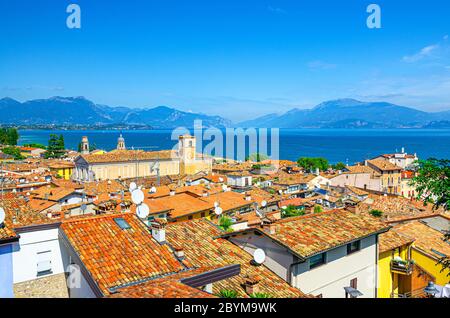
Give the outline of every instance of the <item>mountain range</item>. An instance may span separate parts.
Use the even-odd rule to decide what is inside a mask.
[[[330,101],[324,102],[311,109],[293,109],[283,114],[270,114],[251,120],[239,123],[239,125],[245,127],[268,127],[291,128],[421,128],[431,124],[442,127],[450,128],[445,121],[450,120],[450,111],[439,112],[433,113],[421,111],[413,108],[401,106],[385,102],[363,102],[353,99],[339,99]]]
[[[199,119],[205,127],[267,127],[290,128],[450,128],[450,111],[432,113],[384,102],[364,102],[353,99],[341,99],[324,102],[310,109],[294,109],[282,114],[270,114],[240,123],[233,123],[227,119],[217,116],[182,111],[166,106],[161,106],[150,108],[113,107],[105,105],[97,104],[83,97],[56,97],[45,99],[39,99],[22,102],[9,98],[0,99],[0,124],[25,126],[44,125],[68,126],[72,125],[91,126],[116,126],[120,125],[137,126],[143,126],[156,129],[169,129],[179,127],[193,128],[194,120]]]
[[[182,127],[192,128],[195,119],[202,120],[202,124],[207,127],[227,127],[232,125],[232,122],[219,116],[211,116],[203,114],[186,112],[180,111],[170,107],[162,106],[151,108],[112,107],[104,105],[97,104],[83,97],[58,97],[60,96],[47,99],[40,99],[27,101],[22,103],[10,98],[6,98],[0,99],[0,124],[33,125],[122,125],[144,125],[152,128],[159,129]]]

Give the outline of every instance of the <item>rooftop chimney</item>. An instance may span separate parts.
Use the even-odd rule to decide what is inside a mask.
[[[259,276],[255,275],[247,275],[245,278],[245,283],[244,281],[245,289],[246,293],[249,295],[260,292],[259,291],[259,283],[261,279]]]
[[[175,254],[175,255],[179,260],[183,260],[185,256],[184,251],[181,247],[176,247],[174,248]]]
[[[167,223],[168,222],[164,219],[157,218],[152,222],[151,227],[152,235],[155,240],[160,243],[164,243],[165,241],[165,227]]]

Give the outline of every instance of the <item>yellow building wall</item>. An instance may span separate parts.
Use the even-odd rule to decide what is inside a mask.
[[[390,267],[391,261],[394,257],[398,256],[405,260],[408,259],[408,246],[404,246],[399,249],[390,250],[379,254],[379,258],[378,265],[378,298],[390,298],[392,293],[399,294],[399,278],[400,274],[392,273]]]
[[[421,267],[436,279],[435,283],[441,286],[450,283],[450,276],[446,276],[450,271],[450,269],[447,269],[441,272],[442,266],[439,264],[437,264],[437,260],[415,249],[412,249],[412,259]]]
[[[62,178],[66,180],[70,180],[71,176],[73,172],[73,168],[61,168],[56,170],[58,175]]]
[[[92,165],[92,170],[95,174],[96,179],[103,179],[101,180],[109,179],[130,178],[152,176],[156,176],[156,171],[152,171],[151,166],[157,161],[141,161],[138,163],[133,162],[125,163],[116,163],[98,164]],[[179,161],[175,160],[161,160],[159,162],[160,176],[173,175],[179,174]]]

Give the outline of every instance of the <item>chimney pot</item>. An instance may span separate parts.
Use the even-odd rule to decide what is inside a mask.
[[[151,227],[152,236],[156,241],[160,243],[164,243],[165,241],[165,227],[167,223],[168,222],[164,219],[157,218],[152,222]]]
[[[177,247],[173,249],[175,250],[175,255],[179,260],[183,260],[185,256],[184,251],[181,247]]]
[[[260,292],[259,291],[259,283],[261,279],[259,276],[255,275],[248,275],[245,279],[245,284],[244,282],[245,288],[245,290],[248,295],[249,295]]]

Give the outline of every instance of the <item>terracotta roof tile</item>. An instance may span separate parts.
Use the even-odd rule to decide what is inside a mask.
[[[166,238],[173,247],[182,247],[186,257],[194,266],[204,266],[206,263],[209,266],[223,266],[235,264],[241,264],[241,274],[215,283],[214,282],[213,287],[214,294],[218,294],[222,289],[235,290],[240,297],[247,297],[242,285],[247,275],[259,275],[261,278],[260,287],[260,291],[269,294],[273,297],[306,297],[306,295],[299,290],[290,286],[286,282],[264,266],[255,266],[251,264],[252,256],[226,239],[216,237],[224,233],[215,226],[205,219],[199,219],[184,222],[168,224],[166,228]]]
[[[395,225],[393,228],[395,231],[412,238],[415,239],[414,246],[428,254],[433,256],[437,258],[442,258],[442,254],[450,258],[450,243],[445,241],[444,240],[444,234],[426,225],[419,221],[412,221],[403,224]]]
[[[109,288],[115,287],[132,282],[159,275],[177,272],[183,269],[182,264],[175,258],[168,245],[161,245],[154,240],[148,227],[132,213],[126,213],[118,215],[110,215],[66,221],[62,223],[61,228],[97,284],[105,295],[109,294]],[[122,218],[130,225],[130,229],[121,229],[116,222],[116,218]]]
[[[176,151],[168,150],[148,152],[140,150],[116,150],[104,154],[82,155],[80,156],[89,163],[99,163],[118,162],[122,162],[140,160],[140,161],[147,160],[154,160],[158,159],[163,160],[168,160],[173,158],[177,158]]]
[[[267,235],[286,246],[299,255],[303,257],[307,257],[350,242],[369,235],[382,231],[387,230],[388,225],[373,218],[368,216],[358,215],[345,210],[333,210],[327,212],[317,213],[304,216],[288,218],[279,221],[275,223],[275,233]]]

